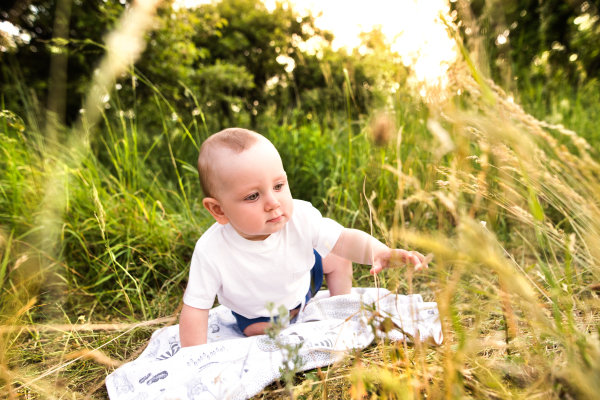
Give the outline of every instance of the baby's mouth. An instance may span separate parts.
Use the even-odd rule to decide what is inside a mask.
[[[283,217],[283,215],[281,215],[277,217],[269,220],[266,222],[271,223],[279,222]]]

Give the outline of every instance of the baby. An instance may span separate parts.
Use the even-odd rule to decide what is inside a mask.
[[[293,200],[280,156],[270,141],[257,133],[245,129],[231,128],[212,135],[202,144],[198,162],[198,170],[204,195],[203,204],[217,222],[208,229],[197,242],[191,263],[188,285],[183,299],[184,303],[180,319],[180,339],[183,347],[207,343],[208,314],[216,295],[221,304],[231,309],[241,331],[248,336],[261,335],[269,325],[271,316],[266,303],[273,302],[276,311],[283,304],[293,318],[320,288],[324,277],[332,296],[350,293],[352,282],[352,262],[371,265],[370,274],[378,274],[392,258],[412,263],[416,269],[427,268],[425,258],[420,253],[401,250],[392,250],[371,236],[359,230],[347,229],[331,219],[325,218],[307,201]]]

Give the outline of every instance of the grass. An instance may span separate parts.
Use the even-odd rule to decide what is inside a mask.
[[[297,374],[288,382],[276,382],[257,398],[279,398],[291,389],[297,398],[594,398],[599,390],[598,302],[600,218],[596,197],[600,191],[598,154],[586,140],[562,126],[541,122],[522,110],[499,87],[482,79],[466,64],[459,63],[451,70],[449,89],[430,93],[426,102],[400,89],[390,100],[385,113],[364,117],[341,115],[327,129],[292,113],[283,115],[283,124],[270,124],[268,114],[257,129],[271,139],[282,155],[294,197],[307,200],[344,225],[370,231],[391,246],[414,248],[435,256],[428,271],[415,275],[405,268],[383,272],[379,285],[404,293],[415,292],[440,305],[445,342],[437,348],[424,343],[376,343],[328,369]],[[168,102],[157,94],[153,108],[163,121],[162,131],[141,132],[137,121],[119,113],[119,104],[98,114],[96,134],[88,129],[94,122],[84,118],[65,141],[50,141],[39,127],[38,109],[32,104],[23,119],[5,110],[0,119],[0,281],[2,285],[0,353],[0,377],[6,397],[49,398],[107,398],[102,380],[120,364],[136,358],[154,330],[176,320],[195,240],[213,223],[202,207],[194,157],[210,114],[193,121],[173,120]],[[568,114],[567,125],[587,132],[595,121],[593,106],[578,98]],[[356,265],[355,286],[375,286],[367,267]],[[540,104],[533,114],[549,115]],[[562,104],[559,96],[550,103]]]

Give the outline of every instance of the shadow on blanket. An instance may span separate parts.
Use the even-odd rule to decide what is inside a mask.
[[[148,346],[137,359],[122,366],[105,379],[110,400],[181,399],[246,399],[258,393],[265,387],[281,376],[280,369],[286,359],[286,354],[277,343],[266,336],[245,337],[239,329],[230,310],[221,305],[211,310],[209,316],[208,344],[180,349],[179,326],[171,326],[155,331]],[[368,321],[374,308],[383,317],[390,317],[396,327],[385,334],[390,341],[399,341],[419,335],[421,341],[428,341],[440,345],[442,341],[442,331],[437,304],[424,302],[421,295],[399,296],[384,289],[366,288],[354,288],[349,295],[330,297],[328,291],[319,292],[307,305],[297,322],[282,330],[278,339],[280,343],[300,346],[298,355],[301,359],[301,370],[308,370],[329,365],[343,358],[347,350],[366,348],[381,332],[374,332]]]

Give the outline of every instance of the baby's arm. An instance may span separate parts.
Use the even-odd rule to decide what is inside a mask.
[[[417,252],[398,249],[393,250],[363,231],[352,229],[344,229],[334,247],[331,251],[334,254],[354,262],[367,265],[374,265],[370,272],[373,275],[377,274],[387,267],[391,258],[397,259],[405,263],[411,262],[417,270],[428,267],[425,257],[421,254]]]
[[[183,347],[195,346],[207,343],[208,315],[210,310],[206,309],[197,309],[184,304],[181,312],[180,319],[179,330],[181,345]]]

